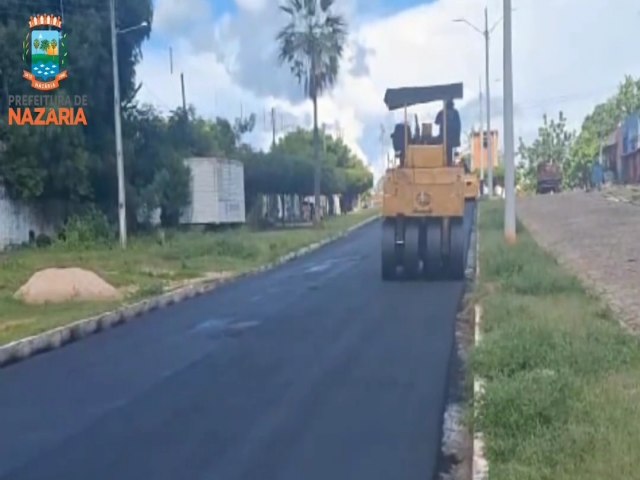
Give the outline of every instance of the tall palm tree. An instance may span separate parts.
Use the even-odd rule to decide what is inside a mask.
[[[41,48],[45,53],[45,55],[48,51],[50,45],[50,41],[45,39],[41,41]]]
[[[315,216],[313,221],[319,225],[320,215],[320,173],[318,119],[317,99],[322,93],[335,85],[338,76],[339,66],[347,36],[347,25],[344,17],[331,11],[335,0],[286,0],[280,9],[288,15],[288,22],[276,36],[279,47],[279,60],[281,64],[287,63],[299,83],[303,84],[306,95],[312,100],[313,106],[314,137],[313,146],[315,171],[314,176]]]
[[[33,43],[34,47],[36,50],[36,51],[40,49],[40,41],[39,39],[35,39]]]

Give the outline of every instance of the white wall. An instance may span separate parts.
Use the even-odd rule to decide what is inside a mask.
[[[33,231],[35,236],[41,233],[53,235],[55,231],[54,227],[54,223],[39,213],[32,207],[23,203],[13,201],[7,197],[4,187],[0,186],[0,251],[13,244],[19,244],[29,241],[29,232]]]

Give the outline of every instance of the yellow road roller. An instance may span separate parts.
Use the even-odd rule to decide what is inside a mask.
[[[479,179],[477,175],[472,173],[466,173],[465,176],[465,200],[468,202],[475,202],[480,195],[480,184]]]
[[[383,185],[382,212],[383,217],[381,263],[383,280],[394,280],[400,278],[438,280],[459,280],[464,278],[466,262],[465,199],[467,188],[464,167],[454,163],[453,150],[447,141],[448,102],[463,97],[463,83],[443,85],[388,89],[385,94],[384,101],[390,111],[404,109],[404,122],[397,124],[391,136],[395,152],[393,165],[387,167]],[[438,101],[442,102],[440,131],[436,137],[431,134],[431,124],[423,124],[422,133],[412,133],[407,120],[407,107]]]

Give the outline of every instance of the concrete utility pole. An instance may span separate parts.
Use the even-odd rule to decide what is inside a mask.
[[[385,129],[384,124],[381,123],[380,126],[380,137],[379,135],[380,147],[381,160],[384,164],[385,160]],[[388,166],[389,165],[385,164],[385,171]]]
[[[504,235],[507,243],[516,243],[516,212],[515,179],[514,138],[513,103],[513,82],[512,59],[512,13],[511,0],[504,0],[504,57],[503,73],[504,81],[503,85],[504,89],[504,142],[505,150],[504,154],[505,168],[505,200]]]
[[[272,137],[272,148],[275,148],[276,142],[276,116],[275,107],[271,107],[271,117]]]
[[[126,248],[127,238],[125,183],[123,152],[122,137],[121,114],[120,88],[118,62],[117,35],[142,28],[146,28],[149,24],[145,21],[138,25],[121,30],[117,30],[116,23],[116,15],[115,0],[110,0],[110,22],[113,72],[114,94],[114,109],[116,154],[118,185],[118,207],[119,225],[120,243],[122,248]]]
[[[187,113],[187,108],[186,97],[184,79],[184,74],[182,73],[180,74],[181,82],[181,90],[182,100],[183,112],[186,117]]]
[[[121,112],[120,91],[118,61],[117,38],[115,4],[115,0],[110,0],[110,6],[111,36],[113,71],[114,95],[114,109],[117,169],[118,183],[118,208],[119,226],[120,242],[122,249],[126,248],[127,240],[127,228],[126,221],[124,169],[121,121]]]
[[[481,77],[479,79],[479,111],[480,115],[479,120],[479,152],[480,156],[479,160],[480,166],[480,179],[484,182],[484,158],[483,135],[483,122],[484,124],[483,115],[483,108],[482,104],[483,100],[482,83]]]
[[[486,6],[484,10],[485,24],[484,29],[480,29],[466,19],[462,18],[454,19],[454,22],[466,24],[482,35],[485,41],[485,66],[486,88],[486,103],[487,133],[487,157],[488,167],[487,165],[489,195],[493,197],[493,170],[492,147],[491,124],[491,110],[490,103],[491,99],[490,92],[489,69],[489,42],[491,34],[501,20],[497,21],[490,29],[488,23],[488,9]]]
[[[488,186],[490,194],[488,195],[493,196],[494,192],[493,181],[493,162],[491,120],[491,110],[490,101],[491,97],[490,92],[489,68],[490,42],[490,34],[488,22],[488,9],[486,6],[484,11],[485,17],[485,28],[483,33],[485,38],[485,71],[486,93],[487,140]]]

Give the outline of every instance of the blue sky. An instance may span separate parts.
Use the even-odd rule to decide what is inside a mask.
[[[396,12],[408,8],[414,7],[418,5],[431,2],[437,0],[358,0],[360,10],[365,12],[371,9],[381,13],[384,12]],[[235,0],[208,0],[216,11],[221,14],[228,13],[235,14],[238,10],[238,8]]]
[[[54,40],[59,41],[59,32],[56,30],[35,30],[32,35],[32,47],[34,41],[38,39],[41,43],[44,39],[49,41]]]

